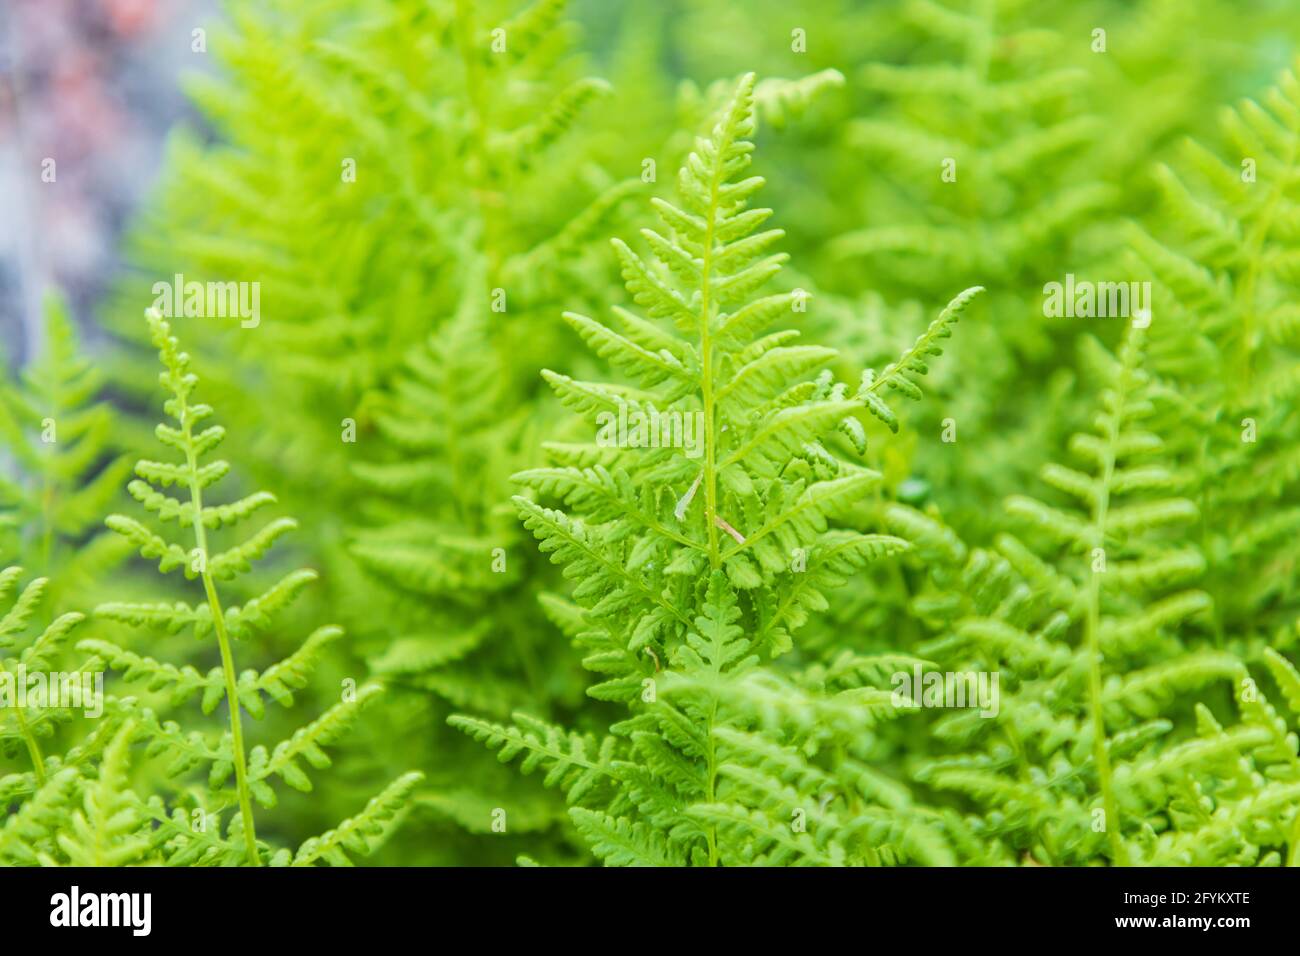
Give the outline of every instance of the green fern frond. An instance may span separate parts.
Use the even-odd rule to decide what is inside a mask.
[[[348,853],[366,855],[374,851],[400,824],[402,815],[407,809],[410,796],[423,779],[423,774],[409,773],[394,781],[382,792],[371,799],[361,813],[343,821],[334,829],[305,842],[292,857],[292,865],[299,866],[311,865],[318,859],[325,859],[333,865],[346,865],[350,863]],[[272,862],[281,862],[283,857]]]
[[[239,608],[223,608],[216,584],[246,574],[277,538],[297,526],[293,519],[277,518],[243,541],[210,556],[208,532],[237,526],[259,507],[275,499],[260,492],[229,505],[205,505],[202,494],[230,471],[225,461],[199,463],[224,434],[218,425],[196,432],[196,426],[213,414],[211,407],[192,400],[198,380],[168,323],[152,310],[145,314],[164,369],[159,379],[169,394],[163,407],[177,425],[159,425],[158,439],[184,457],[178,462],[143,462],[135,469],[144,481],[134,483],[133,496],[162,519],[175,518],[192,537],[183,544],[167,540],[136,520],[119,515],[110,517],[107,524],[137,545],[144,557],[161,557],[160,571],[183,565],[186,578],[201,581],[205,603],[197,608],[186,604],[107,604],[96,610],[101,618],[174,632],[189,626],[198,639],[215,635],[221,663],[203,675],[190,665],[175,666],[96,639],[84,642],[83,648],[100,654],[128,680],[143,681],[149,691],[165,690],[172,708],[201,691],[201,710],[207,715],[224,701],[229,712],[229,731],[214,742],[202,731],[185,731],[176,720],[160,720],[150,708],[120,703],[136,731],[148,739],[147,755],[168,758],[167,774],[176,778],[194,768],[208,766],[208,788],[219,793],[233,774],[239,822],[230,824],[230,837],[244,843],[244,862],[255,866],[267,861],[256,838],[252,800],[269,809],[278,802],[268,779],[276,776],[295,789],[309,792],[312,785],[299,760],[321,770],[331,764],[323,748],[333,744],[353,725],[360,710],[380,692],[376,685],[364,686],[269,751],[261,744],[246,751],[241,710],[258,719],[265,715],[264,695],[288,707],[320,659],[324,647],[343,633],[337,627],[318,628],[293,655],[261,671],[235,672],[231,638],[255,639],[316,575],[309,571],[294,571]],[[211,861],[228,859],[227,848],[210,840],[191,840],[171,826],[167,841],[180,858]],[[188,493],[188,500],[166,497],[143,482],[177,486]],[[150,806],[155,821],[170,819],[163,808]],[[406,788],[392,798],[406,798]]]
[[[824,368],[838,357],[831,349],[795,344],[795,331],[762,334],[780,315],[802,312],[802,295],[758,296],[787,258],[773,249],[784,232],[761,227],[773,213],[750,205],[763,179],[745,175],[754,149],[755,78],[747,74],[687,157],[678,178],[678,201],[653,200],[663,230],[643,229],[648,260],[619,239],[613,244],[628,292],[645,315],[616,309],[617,329],[575,312],[565,317],[588,346],[640,387],[578,380],[556,372],[542,373],[562,402],[599,428],[594,446],[551,445],[554,466],[520,471],[514,479],[531,491],[514,499],[524,525],[573,584],[572,605],[546,601],[598,677],[588,696],[627,704],[633,714],[602,743],[531,719],[510,727],[456,715],[450,722],[511,759],[523,754],[523,769],[542,768],[573,804],[572,821],[598,858],[609,864],[711,864],[786,859],[796,851],[808,862],[897,860],[904,852],[819,844],[767,816],[787,801],[787,777],[735,797],[757,805],[718,802],[731,781],[753,771],[723,763],[715,737],[751,728],[778,747],[863,746],[862,731],[912,711],[872,683],[882,672],[844,663],[829,681],[822,671],[804,689],[768,670],[764,663],[793,649],[795,632],[828,603],[828,595],[870,564],[907,550],[903,539],[832,526],[878,488],[881,475],[850,460],[866,443],[862,423],[886,388],[910,393],[973,290],[961,295],[901,359],[854,395]],[[805,784],[819,778],[812,769],[786,768]]]

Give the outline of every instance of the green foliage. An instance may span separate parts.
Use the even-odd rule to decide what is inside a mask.
[[[157,830],[167,838],[160,852],[187,862],[238,859],[253,866],[268,862],[349,862],[343,851],[370,852],[392,828],[420,776],[410,773],[370,803],[360,815],[304,845],[297,855],[257,842],[253,803],[268,809],[277,805],[276,781],[306,793],[314,788],[303,763],[319,771],[332,765],[325,749],[340,740],[380,688],[345,679],[341,699],[322,715],[270,749],[262,744],[246,749],[241,711],[258,720],[265,714],[265,697],[285,707],[293,704],[293,691],[305,687],[326,645],[341,635],[337,628],[318,629],[293,655],[262,670],[235,671],[232,641],[257,642],[312,574],[295,570],[242,607],[223,607],[217,584],[247,573],[278,537],[297,526],[291,519],[277,518],[220,551],[211,544],[218,532],[227,533],[275,498],[261,491],[224,504],[205,503],[205,494],[231,470],[226,460],[206,460],[226,435],[223,426],[208,423],[214,409],[194,399],[198,380],[166,321],[151,310],[146,317],[164,369],[159,378],[169,396],[163,407],[174,424],[158,424],[155,436],[174,456],[171,461],[138,461],[129,491],[159,523],[176,522],[180,542],[127,515],[112,515],[105,521],[165,574],[174,570],[202,586],[202,604],[113,602],[99,606],[97,617],[163,632],[191,629],[196,639],[215,639],[221,662],[204,676],[190,665],[179,667],[92,639],[81,649],[102,654],[110,667],[121,669],[127,683],[164,693],[170,710],[201,694],[201,710],[208,715],[224,702],[230,716],[227,732],[188,731],[130,698],[113,703],[147,742],[146,755],[166,761],[166,775],[177,779],[195,769],[205,770],[214,803],[199,808],[200,826]],[[126,862],[137,854],[152,831],[148,818],[166,813],[155,803],[146,814],[139,798],[117,794],[125,774],[126,730],[122,731],[105,756],[96,784],[87,791],[84,814],[73,817],[74,838],[59,843],[73,864]],[[208,834],[206,818],[238,805],[223,840],[218,825]],[[173,485],[185,496],[177,498],[163,490]],[[110,849],[101,848],[95,840],[108,840]],[[136,820],[136,835],[125,823]]]
[[[759,230],[773,212],[750,204],[764,180],[744,174],[751,163],[755,77],[743,77],[707,135],[698,138],[678,177],[679,203],[653,200],[665,231],[641,230],[654,258],[647,262],[620,240],[613,242],[630,296],[644,314],[617,307],[618,329],[570,312],[565,316],[590,346],[637,384],[605,384],[544,372],[562,402],[589,419],[596,441],[548,446],[554,465],[520,473],[515,479],[570,510],[552,509],[529,495],[515,499],[524,523],[575,586],[572,598],[582,609],[573,638],[598,678],[588,695],[628,705],[632,716],[613,725],[600,743],[523,716],[512,727],[456,716],[451,722],[495,749],[504,762],[523,755],[523,770],[545,769],[546,783],[565,792],[574,826],[598,858],[615,865],[880,862],[899,859],[945,862],[943,816],[912,808],[906,794],[892,793],[889,813],[868,782],[871,737],[861,727],[901,715],[888,692],[851,677],[862,672],[842,662],[836,679],[805,686],[764,665],[792,650],[794,631],[827,603],[825,591],[907,546],[900,538],[833,528],[834,519],[869,494],[881,476],[852,460],[866,450],[865,415],[899,426],[886,394],[920,395],[916,379],[975,289],[959,296],[911,349],[877,376],[868,370],[855,390],[819,370],[836,358],[833,350],[796,344],[797,331],[766,331],[774,321],[802,310],[801,294],[759,295],[787,257],[773,250],[782,230]],[[844,816],[824,804],[827,791],[844,795]]]
[[[308,9],[299,3],[231,3],[229,25],[212,42],[222,68],[189,83],[198,105],[223,135],[217,144],[178,134],[157,205],[134,232],[135,261],[153,274],[196,279],[247,277],[260,281],[263,324],[246,330],[231,322],[201,323],[188,334],[211,394],[232,425],[229,447],[256,483],[274,484],[285,506],[316,530],[303,556],[323,571],[312,612],[345,625],[375,676],[387,683],[398,732],[368,742],[377,773],[389,773],[395,742],[425,741],[427,843],[469,853],[445,824],[480,829],[508,775],[444,724],[450,707],[473,707],[503,716],[519,705],[544,711],[582,701],[575,669],[543,667],[544,648],[557,640],[526,587],[539,563],[508,509],[508,476],[533,457],[538,363],[569,348],[558,305],[580,290],[604,291],[610,271],[592,242],[640,187],[638,161],[607,172],[587,119],[609,99],[608,83],[589,74],[573,49],[575,29],[561,1],[362,2]],[[132,339],[145,282],[132,277],[119,290],[122,335]],[[563,809],[540,803],[531,814],[539,831]],[[315,412],[267,419],[265,403]],[[134,351],[122,360],[123,379],[141,382]],[[296,137],[285,140],[281,119],[295,116]]]
[[[1244,864],[1276,862],[1294,844],[1296,741],[1239,658],[1211,645],[1206,626],[1214,605],[1210,595],[1194,586],[1207,569],[1200,551],[1175,532],[1201,519],[1195,503],[1177,493],[1194,484],[1192,473],[1173,464],[1171,448],[1148,427],[1160,416],[1160,391],[1141,367],[1143,332],[1133,328],[1117,360],[1096,345],[1093,358],[1103,382],[1095,428],[1074,436],[1069,446],[1079,466],[1045,465],[1041,474],[1063,504],[1014,495],[1005,503],[1012,520],[1027,527],[1037,547],[1003,534],[993,550],[969,549],[933,518],[898,505],[890,510],[890,525],[933,563],[931,589],[917,596],[915,611],[929,622],[935,636],[919,650],[946,668],[999,673],[1003,692],[995,720],[979,720],[969,711],[936,722],[936,735],[961,753],[937,758],[917,771],[918,780],[938,790],[959,792],[986,809],[982,831],[1005,842],[1009,851],[1044,865],[1082,865],[1103,856],[1113,864],[1200,865],[1226,861]],[[1225,729],[1205,705],[1196,703],[1194,729],[1178,716],[1196,698],[1235,706],[1239,722]],[[1289,662],[1272,651],[1268,661],[1286,695],[1291,687]]]
[[[1181,397],[1176,413],[1199,426],[1184,434],[1188,454],[1198,462],[1200,479],[1192,490],[1209,516],[1201,530],[1203,546],[1220,600],[1215,625],[1220,638],[1249,645],[1248,656],[1257,657],[1263,640],[1293,647],[1299,604],[1285,582],[1294,573],[1300,509],[1296,499],[1300,465],[1291,431],[1295,422],[1296,300],[1300,278],[1295,269],[1300,192],[1293,169],[1300,151],[1300,83],[1291,69],[1257,102],[1248,99],[1222,115],[1226,154],[1189,141],[1183,145],[1182,174],[1163,164],[1153,174],[1161,205],[1151,229],[1133,228],[1133,255],[1156,281],[1156,307],[1168,320],[1156,327],[1157,359]],[[1244,582],[1237,573],[1245,562],[1260,572]]]
[[[47,601],[47,579],[36,579],[19,589],[22,568],[10,567],[0,573],[0,655],[0,753],[9,761],[25,755],[27,769],[0,775],[0,800],[22,804],[36,796],[65,770],[73,774],[96,757],[113,725],[111,718],[61,754],[47,753],[50,743],[57,740],[59,728],[85,715],[97,717],[93,680],[103,664],[96,656],[74,660],[68,652],[74,633],[84,621],[84,615],[68,611],[43,628],[36,624]]]
[[[22,865],[604,864],[609,865],[1300,865],[1297,331],[1300,115],[1296,18],[1286,2],[1164,1],[884,0],[872,3],[699,0],[231,0],[210,33],[213,68],[186,81],[201,124],[175,132],[157,192],[137,221],[104,323],[117,340],[100,356],[54,302],[23,366],[0,386],[0,548],[13,568],[0,574],[2,672],[113,673],[101,713],[0,699],[0,863]],[[259,319],[175,307],[141,328],[139,311],[175,279],[258,284]],[[1049,314],[1047,282],[1152,282],[1149,315]],[[138,410],[157,401],[155,351],[169,420],[155,431]]]
[[[134,238],[139,262],[198,281],[253,275],[260,283],[265,326],[235,330],[233,321],[194,331],[197,344],[238,355],[240,366],[214,363],[206,373],[216,396],[233,416],[256,415],[257,426],[234,440],[260,480],[276,475],[294,507],[336,521],[352,499],[353,446],[339,440],[344,418],[354,421],[364,442],[376,426],[370,395],[392,383],[460,295],[507,288],[509,317],[492,342],[502,355],[542,347],[529,320],[549,289],[588,283],[586,236],[617,208],[628,187],[588,163],[573,177],[575,123],[604,94],[604,81],[582,75],[570,54],[562,2],[364,1],[309,10],[298,3],[230,3],[230,21],[213,43],[224,68],[190,80],[191,95],[226,138],[209,146],[178,135],[157,218],[144,219]],[[259,374],[259,394],[292,408],[311,395],[320,414],[271,422],[250,406],[240,373],[250,367]],[[466,281],[466,244],[479,247],[487,266],[478,288]],[[133,305],[145,291],[135,281],[120,292]],[[122,308],[126,336],[133,334],[136,308]],[[286,142],[281,120],[294,115],[297,135]],[[494,53],[494,29],[505,30],[503,53]]]
[[[70,605],[63,592],[83,594],[96,587],[129,552],[115,537],[98,529],[100,520],[118,496],[130,462],[116,452],[112,406],[98,398],[106,382],[92,359],[82,354],[75,327],[63,303],[53,296],[46,299],[41,353],[23,369],[19,382],[0,384],[0,442],[12,467],[0,470],[0,546],[49,577],[54,589],[49,606],[63,611]]]

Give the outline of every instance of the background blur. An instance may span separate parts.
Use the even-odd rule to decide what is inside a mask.
[[[190,51],[191,29],[216,10],[213,0],[5,0],[0,6],[0,245],[0,336],[11,361],[24,355],[38,322],[41,291],[52,283],[60,285],[77,313],[84,316],[119,263],[117,241],[130,215],[158,173],[165,133],[180,117],[195,119],[178,85],[180,71],[206,68],[207,57]],[[42,162],[53,157],[58,188],[42,188]]]
[[[116,241],[159,174],[167,132],[181,119],[206,138],[209,130],[183,94],[180,81],[186,71],[212,71],[213,58],[192,50],[192,31],[220,16],[220,0],[4,0],[0,5],[0,304],[0,341],[11,364],[24,357],[39,323],[41,290],[57,284],[84,325],[123,259]],[[843,34],[821,38],[808,59],[846,66],[898,48],[900,38],[861,30],[863,22],[882,28],[895,23],[894,3],[872,0],[794,0],[781,4],[676,0],[574,0],[569,11],[581,25],[586,53],[607,69],[622,51],[623,30],[647,29],[645,48],[667,75],[704,82],[772,61],[763,36],[765,18],[777,12],[792,22],[843,23]],[[1299,15],[1289,0],[1257,0],[1235,4],[1207,3],[1198,27],[1193,3],[1036,4],[1044,23],[1055,27],[1077,12],[1079,24],[1107,21],[1102,14],[1112,8],[1137,22],[1146,17],[1156,25],[1169,9],[1186,8],[1189,30],[1167,57],[1219,60],[1237,65],[1231,80],[1214,88],[1218,103],[1258,89],[1292,54]],[[1211,27],[1224,12],[1241,18],[1234,35],[1219,35]],[[45,158],[55,159],[59,189],[42,188],[41,171]],[[1204,114],[1208,124],[1216,104],[1209,103]]]

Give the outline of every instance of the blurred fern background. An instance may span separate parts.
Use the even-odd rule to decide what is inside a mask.
[[[1300,451],[1300,18],[1287,0],[746,0],[230,0],[214,5],[86,2],[8,5],[0,14],[0,210],[12,227],[0,248],[0,569],[0,655],[6,670],[104,673],[104,714],[0,702],[0,862],[117,864],[658,865],[1271,865],[1300,863]],[[895,678],[922,672],[997,675],[996,714],[901,699]],[[1047,285],[1149,282],[1149,315],[1049,315]],[[260,316],[190,314],[158,303],[174,280],[257,285]],[[601,422],[653,414],[701,424],[697,448],[601,442]]]

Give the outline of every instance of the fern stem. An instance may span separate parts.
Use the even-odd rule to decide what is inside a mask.
[[[220,648],[226,695],[229,709],[237,790],[249,862],[253,866],[259,866],[261,862],[257,848],[254,819],[249,788],[240,712],[230,641],[218,597],[210,574],[206,570],[201,574]]]
[[[711,346],[709,332],[709,277],[714,219],[711,213],[705,247],[702,286],[701,337],[702,367],[702,398],[704,409],[705,446],[703,471],[705,490],[706,523],[708,535],[710,565],[717,570],[721,563],[718,543],[716,515],[717,503],[715,463],[714,400],[712,384]],[[716,768],[713,726],[716,710],[716,700],[709,718],[708,737],[706,800],[711,804],[714,800]],[[707,834],[709,866],[718,866],[716,826],[710,825]],[[715,173],[711,206],[716,206],[717,178]]]
[[[715,399],[713,387],[713,374],[710,309],[711,271],[714,259],[713,246],[718,204],[718,194],[723,164],[720,158],[714,165],[710,185],[709,211],[702,255],[700,324],[701,346],[701,383],[704,430],[704,452],[703,479],[705,490],[706,523],[711,567],[716,570],[721,564],[717,533],[716,442]]]
[[[51,558],[53,549],[55,484],[53,480],[56,464],[54,460],[57,443],[52,443],[43,449],[41,457],[41,490],[40,494],[41,510],[41,574],[49,574],[51,569]],[[52,388],[55,392],[48,407],[49,417],[56,423],[63,419],[63,407],[61,392],[57,385],[58,375],[52,375]],[[45,348],[49,349],[53,346],[47,332]]]
[[[724,162],[721,154],[712,169],[706,231],[703,244],[701,275],[700,335],[701,339],[701,397],[703,406],[704,442],[703,482],[705,490],[705,520],[708,537],[710,566],[716,570],[722,565],[718,539],[716,470],[716,402],[714,393],[711,330],[711,272],[714,260],[713,247],[719,199],[719,190]],[[706,799],[710,804],[715,800],[716,756],[713,729],[717,707],[715,699],[709,718],[706,788]],[[709,865],[716,867],[719,863],[716,826],[710,825],[707,834]]]
[[[706,802],[711,804],[715,801],[716,779],[716,757],[715,740],[713,731],[717,712],[717,701],[715,697],[710,713],[707,734],[708,743],[707,760],[706,795]],[[707,835],[709,862],[710,867],[716,867],[719,862],[716,827],[711,825],[708,830]]]
[[[705,522],[707,527],[709,559],[712,569],[720,567],[720,553],[715,518],[717,514],[717,499],[715,453],[715,415],[708,311],[708,272],[711,256],[706,252],[704,271],[701,342],[702,360],[702,392],[704,431],[704,446],[703,482],[705,489]],[[710,221],[708,242],[712,241],[712,221]]]
[[[41,522],[41,547],[42,573],[49,574],[53,544],[53,509],[54,489],[50,483],[48,471],[49,465],[47,461],[46,466],[47,470],[42,479],[41,506],[42,511]]]
[[[1101,653],[1099,643],[1099,572],[1094,571],[1088,594],[1087,623],[1087,644],[1090,658],[1089,671],[1089,706],[1093,735],[1093,749],[1105,815],[1105,823],[1108,839],[1111,845],[1113,863],[1125,867],[1128,863],[1127,852],[1122,840],[1119,814],[1112,781],[1112,773],[1106,746],[1106,734],[1101,705],[1102,686],[1101,673]]]
[[[23,708],[19,706],[14,708],[17,724],[28,749],[32,762],[37,784],[42,786],[46,781],[46,773],[43,758],[39,744],[23,716]]]
[[[202,492],[197,475],[197,464],[192,435],[192,421],[190,410],[182,401],[182,411],[190,494],[193,511],[192,526],[198,551],[203,564],[200,575],[204,588],[220,650],[227,703],[229,711],[236,784],[249,865],[260,866],[261,862],[257,848],[254,819],[251,801],[233,657],[221,605],[207,563],[208,558],[206,534],[202,519]]]

